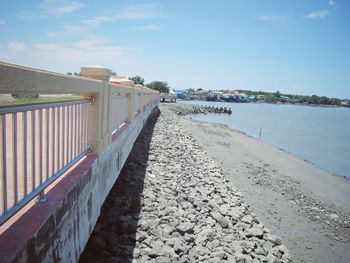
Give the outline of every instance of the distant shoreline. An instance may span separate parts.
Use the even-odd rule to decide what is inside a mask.
[[[189,101],[196,101],[201,102],[199,101],[214,103],[223,103],[242,104],[260,104],[279,105],[283,105],[302,106],[318,107],[329,108],[349,108],[350,110],[350,107],[348,107],[340,105],[336,105],[318,104],[312,104],[294,103],[285,103],[279,102],[275,103],[269,102],[235,102],[219,101],[196,100],[188,100],[178,99],[178,102]]]

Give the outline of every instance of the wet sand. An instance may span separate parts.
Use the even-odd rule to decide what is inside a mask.
[[[344,178],[335,176],[322,170],[314,165],[273,146],[267,144],[220,124],[195,121],[185,116],[180,118],[180,123],[190,131],[195,138],[222,169],[237,189],[241,191],[244,197],[255,213],[272,232],[282,237],[284,243],[289,249],[295,262],[349,262],[350,258],[350,182]],[[175,104],[168,104],[163,107],[168,107],[177,112],[186,112],[187,105]]]

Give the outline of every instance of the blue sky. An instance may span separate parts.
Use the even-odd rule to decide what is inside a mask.
[[[350,0],[223,0],[211,1],[203,0],[107,1],[30,0],[26,1],[2,1],[0,5],[0,60],[64,73],[74,71],[79,72],[81,65],[103,65],[122,75],[142,75],[148,83],[153,80],[168,81],[170,85],[176,89],[194,88],[213,89],[247,89],[299,94],[313,94],[344,98],[350,96]]]

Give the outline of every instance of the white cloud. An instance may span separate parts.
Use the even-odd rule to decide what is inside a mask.
[[[124,8],[121,13],[117,15],[117,18],[121,19],[132,20],[137,20],[151,18],[159,17],[160,15],[155,9],[156,5],[152,4],[135,4],[133,5],[129,5]]]
[[[81,66],[95,64],[103,65],[112,69],[131,67],[140,63],[134,58],[141,50],[136,48],[124,47],[109,43],[107,39],[99,36],[90,36],[88,37],[74,42],[66,43],[68,42],[62,43],[46,42],[26,45],[26,44],[18,42],[11,42],[6,44],[0,51],[0,58],[15,63],[51,70],[64,73],[72,70],[78,71]]]
[[[4,20],[0,20],[0,26],[4,26],[6,24]]]
[[[78,21],[76,25],[66,25],[61,27],[60,30],[51,32],[47,32],[46,35],[50,37],[57,37],[70,35],[85,34],[86,34],[92,31],[100,26],[103,22],[116,20],[115,19],[115,18],[107,16],[99,16],[97,17],[89,18]]]
[[[329,2],[329,5],[334,6],[336,5],[336,2],[333,0],[329,0],[328,4]]]
[[[307,18],[313,19],[320,18],[324,18],[329,15],[329,10],[325,9],[326,10],[323,10],[311,12],[307,15]]]
[[[48,5],[48,7],[47,8],[49,13],[57,15],[60,15],[72,13],[76,11],[85,7],[85,4],[81,3],[82,2],[70,1],[47,1]]]
[[[25,49],[26,45],[25,44],[21,42],[14,41],[12,42],[7,43],[6,47],[10,52],[15,53],[19,52]]]
[[[33,45],[34,51],[49,59],[67,61],[67,59],[77,61],[81,64],[92,63],[97,63],[100,61],[104,61],[117,60],[121,58],[126,58],[127,54],[130,52],[138,50],[139,49],[122,47],[115,45],[109,45],[106,39],[102,38],[94,37],[96,38],[89,38],[83,39],[79,41],[67,44],[47,43],[40,43]]]
[[[158,17],[161,17],[160,13],[155,11],[155,5],[151,4],[137,4],[125,6],[123,10],[118,13],[114,15],[103,16],[99,16],[82,19],[75,24],[66,25],[61,27],[59,30],[45,33],[48,37],[58,37],[62,36],[82,34],[86,34],[94,30],[99,27],[102,23],[107,22],[111,22],[121,20],[140,20]],[[154,31],[159,29],[158,25],[148,24],[146,25],[132,28],[136,30]]]
[[[155,31],[159,29],[159,26],[152,24],[148,24],[146,25],[135,27],[134,28],[135,30],[148,31]]]
[[[265,16],[260,16],[256,17],[257,20],[264,21],[271,21],[282,20],[286,19],[282,16],[270,15],[263,15]]]
[[[30,20],[37,19],[48,19],[52,17],[52,15],[61,16],[67,14],[73,13],[76,11],[85,7],[85,4],[81,2],[76,1],[62,0],[46,0],[41,3],[35,6],[33,10],[28,10],[22,11],[21,10],[19,15],[17,15],[17,18],[22,19]]]

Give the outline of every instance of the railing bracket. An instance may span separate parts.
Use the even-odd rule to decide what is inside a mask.
[[[40,203],[44,203],[48,201],[48,198],[44,195],[44,191],[40,193],[37,197],[35,201],[35,202]]]

